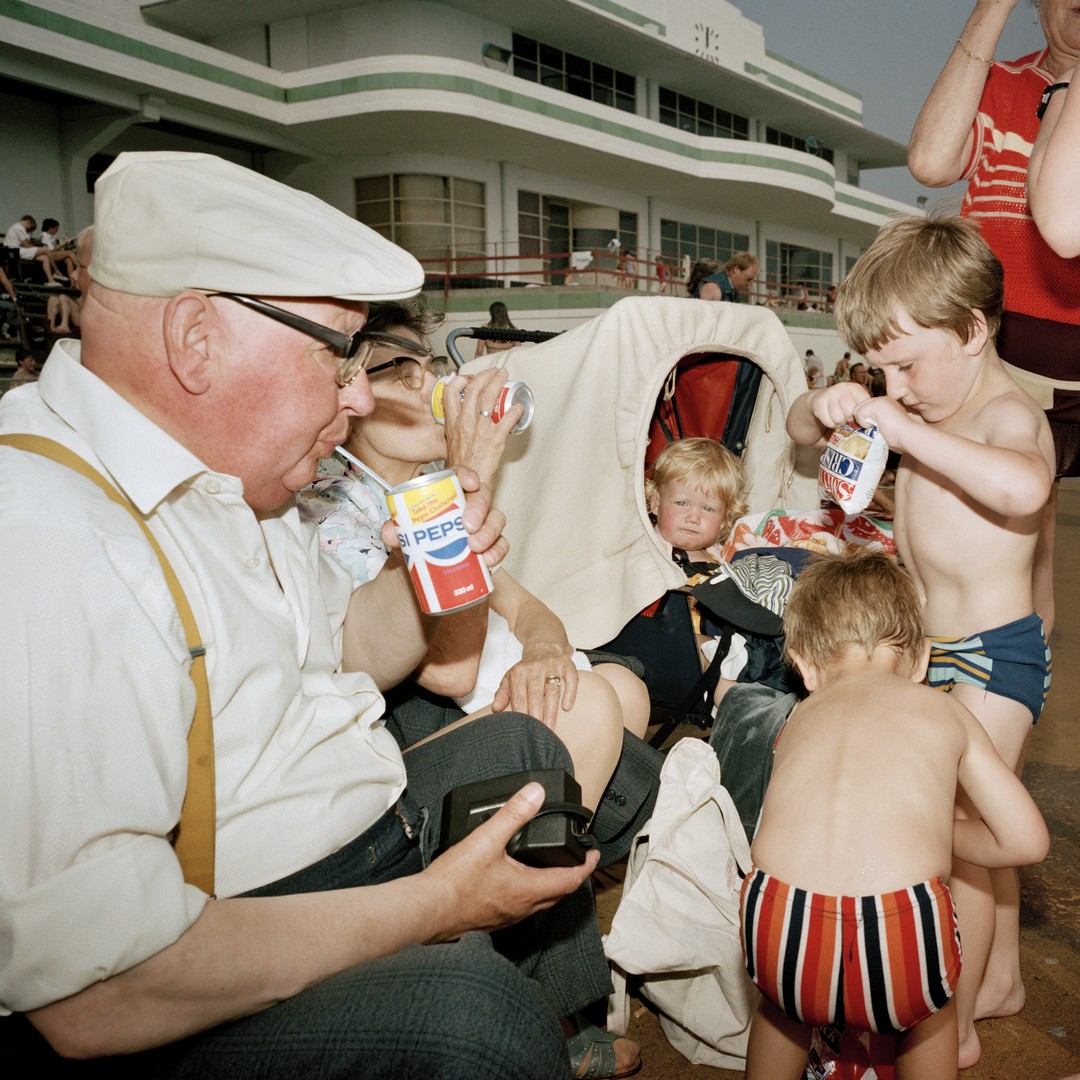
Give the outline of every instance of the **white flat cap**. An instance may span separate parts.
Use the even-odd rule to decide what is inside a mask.
[[[212,155],[175,152],[121,153],[96,183],[92,278],[109,289],[143,296],[173,296],[187,288],[262,296],[330,297],[354,300],[386,300],[412,297],[423,285],[423,270],[415,258],[368,227],[313,196]]]

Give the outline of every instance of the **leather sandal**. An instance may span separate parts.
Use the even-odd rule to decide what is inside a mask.
[[[619,1080],[637,1073],[641,1067],[640,1054],[632,1066],[618,1071],[614,1043],[618,1037],[591,1024],[581,1022],[578,1032],[567,1038],[567,1047],[570,1058],[571,1069],[575,1080]]]

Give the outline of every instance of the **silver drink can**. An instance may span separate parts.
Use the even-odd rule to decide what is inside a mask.
[[[530,389],[523,381],[508,381],[500,390],[490,415],[493,422],[498,422],[508,409],[515,404],[521,404],[523,408],[522,416],[515,426],[511,429],[512,433],[520,433],[530,426],[534,413],[534,399]],[[437,380],[432,393],[431,406],[433,418],[440,424],[445,423],[445,412],[443,402],[446,384],[455,375],[445,375]]]

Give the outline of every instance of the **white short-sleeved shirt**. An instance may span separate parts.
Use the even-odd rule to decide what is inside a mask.
[[[22,246],[25,241],[29,239],[29,234],[25,226],[19,221],[10,226],[5,235],[5,246],[8,248],[18,248]]]
[[[5,698],[0,727],[0,1011],[24,1011],[56,1000],[134,965],[176,940],[199,915],[207,897],[184,881],[167,837],[178,821],[186,782],[186,739],[196,699],[182,627],[154,554],[132,518],[88,481],[60,464],[0,446],[0,546],[20,569],[0,577],[0,601],[6,629],[0,672]],[[78,363],[78,342],[56,345],[37,383],[8,393],[0,403],[0,433],[34,433],[61,441],[111,478],[143,512],[183,586],[206,650],[214,723],[217,806],[216,888],[221,897],[242,893],[310,865],[352,840],[391,807],[405,786],[400,750],[381,722],[383,701],[369,675],[341,671],[341,630],[353,583],[319,552],[314,532],[292,507],[258,516],[244,503],[239,479],[213,472]]]

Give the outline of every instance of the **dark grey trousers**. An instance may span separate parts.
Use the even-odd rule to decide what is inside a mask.
[[[21,1016],[0,1020],[0,1059],[31,1059],[36,1075],[73,1076],[153,1077],[201,1080],[364,1078],[531,1078],[551,1080],[569,1075],[564,1036],[556,1019],[607,995],[611,989],[588,884],[550,909],[492,937],[474,933],[448,945],[408,947],[391,956],[354,967],[270,1009],[161,1049],[101,1062],[65,1062],[59,1059]],[[370,885],[420,871],[429,837],[437,835],[443,793],[460,784],[532,768],[570,768],[564,746],[539,721],[515,714],[504,714],[469,725],[407,755],[408,788],[400,809],[426,836],[423,845],[407,838],[398,817],[392,811],[341,851],[282,881],[255,891],[254,896]]]
[[[601,852],[599,869],[626,857],[632,840],[650,817],[655,803],[664,756],[640,738],[624,731],[622,754],[601,803],[597,809],[590,829]],[[403,750],[463,716],[462,711],[445,698],[430,694],[409,681],[387,694],[387,726]],[[416,751],[410,751],[406,759],[411,778],[414,767],[412,759]]]

